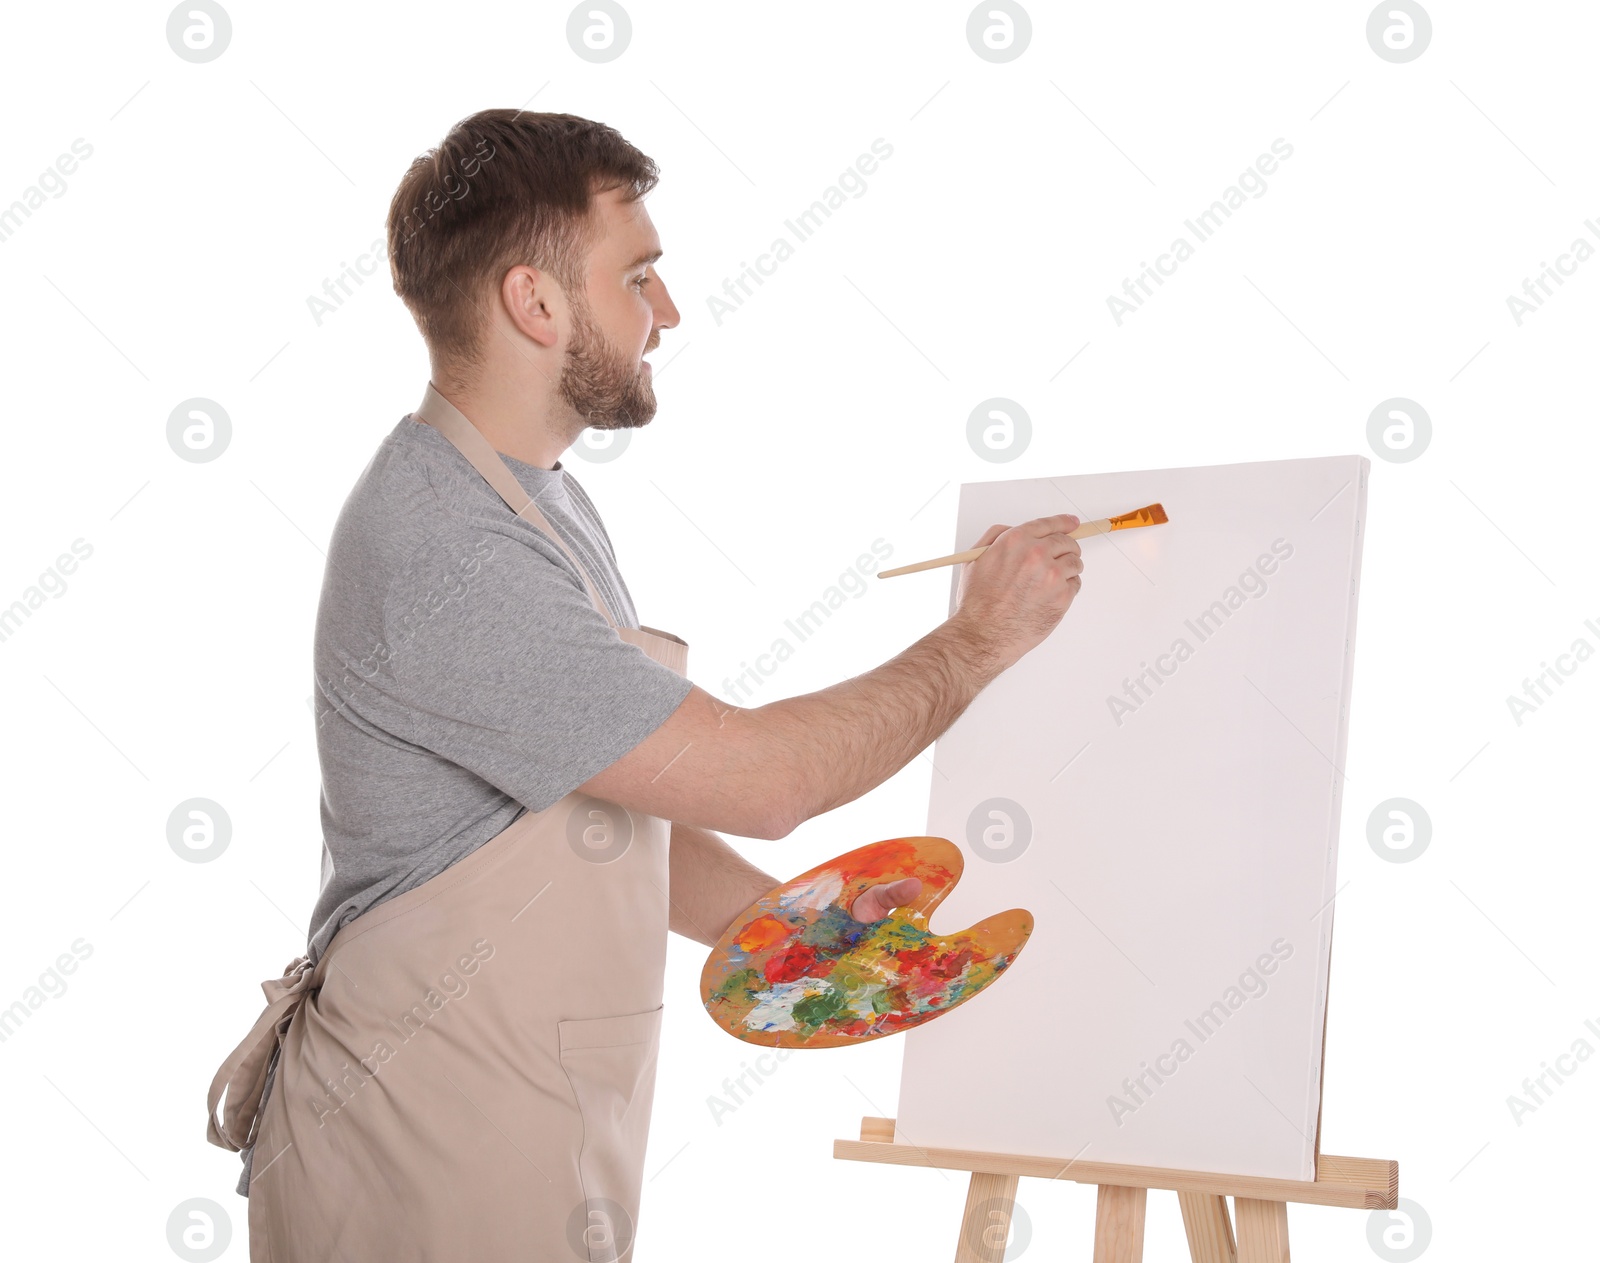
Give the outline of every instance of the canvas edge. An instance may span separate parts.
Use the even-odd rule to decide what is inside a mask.
[[[1312,1064],[1312,1079],[1307,1097],[1308,1123],[1311,1128],[1309,1150],[1303,1163],[1303,1179],[1315,1179],[1321,1148],[1322,1096],[1325,1077],[1327,1038],[1327,1018],[1331,980],[1331,953],[1337,889],[1337,862],[1344,802],[1343,769],[1347,762],[1349,721],[1353,692],[1354,666],[1362,559],[1365,550],[1371,461],[1362,455],[1344,458],[1354,460],[1356,480],[1355,530],[1351,557],[1350,586],[1340,710],[1335,751],[1335,766],[1342,773],[1334,779],[1328,845],[1329,861],[1323,890],[1324,912],[1318,946],[1317,983],[1321,1003],[1313,1005],[1313,1024],[1310,1041],[1318,1050]]]

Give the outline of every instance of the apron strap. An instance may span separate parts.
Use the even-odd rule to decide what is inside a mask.
[[[270,1062],[294,1014],[311,989],[314,967],[304,954],[290,963],[281,978],[261,983],[268,1002],[249,1033],[218,1070],[209,1089],[207,1138],[210,1143],[236,1152],[254,1142]],[[219,1116],[218,1107],[226,1090],[226,1100]]]
[[[550,536],[577,568],[592,602],[614,630],[618,630],[618,623],[601,597],[586,568],[540,510],[480,431],[429,382],[422,405],[414,413],[444,434],[498,494],[518,518],[529,521]]]

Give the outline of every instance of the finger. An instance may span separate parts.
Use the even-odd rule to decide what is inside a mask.
[[[879,888],[884,896],[890,900],[889,907],[898,907],[914,899],[920,892],[922,884],[920,878],[908,877],[887,884]]]
[[[853,905],[851,914],[855,919],[869,922],[881,919],[894,909],[912,900],[921,892],[921,879],[911,877],[871,887],[858,898]]]
[[[1049,559],[1054,560],[1081,555],[1081,542],[1072,538],[1067,533],[1053,532],[1036,538],[1028,547],[1040,549]]]
[[[1057,534],[1065,534],[1077,528],[1080,524],[1080,519],[1075,515],[1066,513],[1033,519],[1022,524],[1017,529],[1035,537],[1040,537]]]

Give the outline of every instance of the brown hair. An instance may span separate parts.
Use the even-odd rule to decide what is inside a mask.
[[[414,159],[392,198],[387,221],[387,244],[394,289],[411,312],[432,354],[456,376],[465,379],[482,359],[480,340],[487,321],[485,301],[509,268],[523,263],[551,274],[569,294],[583,296],[586,259],[598,231],[590,209],[594,194],[619,187],[630,202],[648,193],[660,176],[656,164],[609,126],[574,115],[490,108],[458,121],[439,145]]]

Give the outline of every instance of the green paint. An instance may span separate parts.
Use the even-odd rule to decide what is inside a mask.
[[[848,999],[842,990],[831,988],[826,991],[809,996],[794,1005],[793,1016],[798,1023],[811,1027],[820,1027],[842,1011]]]
[[[884,921],[875,924],[864,942],[874,954],[889,956],[903,950],[914,949],[921,946],[934,936],[928,931],[918,928],[902,914],[897,912]]]
[[[757,970],[748,967],[730,974],[727,978],[716,990],[714,994],[718,999],[732,1003],[750,1005],[756,1003],[758,993],[764,990],[767,984],[761,974]]]

